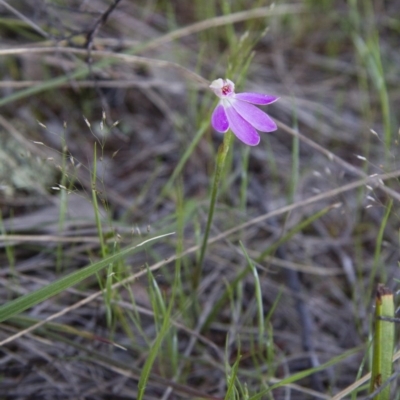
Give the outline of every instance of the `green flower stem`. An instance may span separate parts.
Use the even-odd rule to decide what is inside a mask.
[[[211,229],[218,193],[219,184],[225,167],[226,158],[230,147],[232,142],[233,136],[232,132],[228,131],[224,136],[224,139],[218,150],[217,160],[212,190],[211,195],[210,206],[209,208],[207,222],[202,244],[200,255],[193,277],[193,286],[194,292],[198,288],[201,276],[202,268],[203,263],[207,247],[209,234]]]
[[[95,214],[95,220],[99,238],[102,255],[104,259],[107,255],[106,246],[102,230],[101,218],[100,217],[100,212],[97,199],[97,192],[96,188],[97,176],[97,145],[95,142],[94,147],[94,158],[93,162],[92,183],[92,200],[94,208]]]
[[[375,329],[373,343],[373,356],[371,377],[370,386],[370,394],[375,391],[389,379],[392,373],[392,361],[394,346],[394,341],[395,329],[393,321],[383,320],[382,317],[390,319],[394,317],[394,309],[393,294],[388,288],[379,283],[377,290],[376,299],[376,309],[375,313],[376,317]],[[377,400],[390,400],[390,385],[388,385],[373,399]]]

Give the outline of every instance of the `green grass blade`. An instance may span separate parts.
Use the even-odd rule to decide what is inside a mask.
[[[255,296],[257,305],[258,325],[258,331],[259,348],[263,348],[264,330],[264,313],[262,297],[262,292],[261,285],[258,273],[256,268],[254,264],[248,255],[242,243],[240,241],[240,246],[251,269],[254,277]]]
[[[95,141],[94,146],[93,162],[92,183],[92,200],[94,209],[96,226],[100,242],[101,251],[102,257],[106,257],[107,253],[107,249],[104,241],[104,237],[101,223],[100,210],[98,205],[96,184],[97,178],[97,144]]]
[[[228,387],[224,400],[230,400],[235,398],[234,394],[235,388],[235,384],[237,376],[239,365],[240,360],[240,356],[239,355],[233,366],[227,378],[228,382]]]
[[[129,247],[111,256],[68,275],[44,287],[20,297],[5,304],[0,307],[0,322],[4,321],[12,316],[22,312],[27,309],[55,295],[80,282],[86,278],[98,272],[102,269],[131,253],[139,250],[142,245],[150,241],[169,235],[169,234],[147,240],[135,246]]]
[[[379,272],[378,280],[382,282],[386,281],[386,273],[384,267],[379,268],[380,264],[382,246],[385,230],[392,210],[393,200],[391,200],[388,205],[385,211],[378,233],[376,237],[376,245],[374,255],[374,261],[372,269],[370,273],[369,281],[370,282],[367,293],[369,299],[372,295],[373,289],[373,285],[375,281],[375,278],[378,272]]]
[[[228,301],[230,292],[235,289],[251,270],[250,265],[237,274],[235,278],[230,283],[229,281],[228,286],[221,295],[219,299],[215,303],[211,311],[203,324],[202,331],[207,331],[211,324],[215,319],[223,306]]]
[[[64,189],[60,191],[60,206],[58,228],[60,235],[63,231],[66,218],[67,210],[68,197],[67,195],[68,191]],[[67,168],[67,147],[65,139],[65,131],[61,138],[62,143],[61,158],[61,187],[66,188],[68,184],[67,180],[67,176],[68,176],[66,172]],[[62,269],[63,257],[63,248],[62,243],[57,244],[56,259],[56,271],[60,273]]]
[[[179,162],[168,181],[165,185],[159,197],[156,202],[158,204],[171,190],[172,186],[177,178],[184,168],[185,165],[203,136],[204,133],[210,124],[208,118],[200,127],[197,132],[191,143],[188,147],[185,152],[180,158]]]
[[[26,89],[19,90],[7,96],[0,99],[0,107],[5,105],[45,91],[47,90],[54,89],[68,82],[73,79],[77,79],[86,77],[89,72],[89,68],[87,66],[78,69],[70,75],[64,75],[60,77],[46,81],[40,84],[30,87]]]
[[[142,370],[138,384],[138,391],[137,400],[142,400],[144,395],[147,383],[149,379],[152,367],[156,358],[159,354],[161,345],[165,337],[169,330],[170,326],[170,321],[171,305],[163,316],[163,322],[159,332],[154,342],[150,348],[150,351]],[[174,302],[171,300],[171,304]]]
[[[354,348],[350,350],[343,353],[338,356],[331,359],[327,362],[317,367],[308,369],[294,374],[286,378],[255,395],[248,400],[261,400],[262,398],[273,390],[298,381],[307,377],[314,373],[321,371],[325,369],[338,363],[348,357],[352,356],[360,350],[359,348]]]

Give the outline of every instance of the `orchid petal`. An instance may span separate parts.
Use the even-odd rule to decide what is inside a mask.
[[[211,118],[211,122],[213,127],[216,131],[224,133],[224,132],[228,131],[229,127],[229,124],[225,110],[222,104],[218,104],[213,113]]]
[[[236,100],[229,102],[232,106],[240,116],[244,119],[256,129],[263,132],[271,132],[276,130],[277,126],[275,122],[265,113],[253,105],[244,101],[239,100],[235,99]]]
[[[264,105],[270,104],[278,100],[278,97],[270,95],[260,94],[262,93],[239,93],[235,95],[235,98],[244,101],[255,104]]]
[[[230,128],[235,135],[244,143],[250,146],[254,146],[258,145],[260,141],[260,137],[254,127],[249,124],[245,119],[244,120],[230,104],[225,109],[226,115],[229,122]]]

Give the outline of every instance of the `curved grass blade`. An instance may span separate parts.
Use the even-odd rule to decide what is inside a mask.
[[[145,241],[137,245],[126,248],[111,256],[104,258],[104,259],[72,273],[44,287],[8,302],[0,307],[0,322],[4,321],[13,316],[55,295],[80,282],[86,278],[98,272],[102,269],[131,253],[139,250],[141,246],[150,241],[158,239],[173,234],[169,233],[164,235],[158,236]]]

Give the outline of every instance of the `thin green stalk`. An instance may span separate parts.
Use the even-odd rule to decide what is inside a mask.
[[[215,319],[221,309],[228,300],[230,295],[230,292],[234,290],[244,279],[247,275],[247,274],[251,272],[251,268],[252,267],[248,266],[241,271],[237,275],[226,287],[226,288],[221,295],[218,300],[216,300],[211,311],[204,322],[202,328],[202,332],[207,331],[211,324]]]
[[[364,8],[364,12],[362,16],[363,25],[360,23],[360,19],[357,1],[352,0],[350,3],[352,10],[352,18],[355,32],[353,34],[353,41],[361,59],[364,63],[371,79],[379,95],[380,104],[383,120],[384,135],[385,155],[387,161],[389,159],[392,140],[391,121],[391,114],[389,96],[384,67],[382,60],[379,35],[375,20],[376,19],[372,2],[370,1],[361,2]],[[366,33],[363,35],[363,30]]]
[[[262,296],[262,292],[261,285],[257,270],[254,264],[247,253],[242,243],[240,241],[240,245],[243,252],[247,261],[247,262],[251,269],[254,277],[254,291],[255,291],[254,295],[257,303],[258,331],[258,336],[259,348],[263,348],[264,334],[265,333],[264,328],[264,312]]]
[[[171,176],[167,182],[164,186],[159,196],[156,200],[156,205],[158,205],[165,196],[170,192],[173,185],[175,181],[184,168],[187,161],[190,157],[203,136],[205,131],[209,125],[209,119],[206,119],[200,127],[188,148],[186,149],[185,153],[181,156],[178,164],[174,170]]]
[[[372,27],[367,43],[370,51],[372,61],[374,64],[374,68],[372,68],[371,73],[375,85],[376,85],[379,94],[381,109],[383,118],[384,136],[385,152],[387,159],[390,154],[390,148],[392,143],[391,120],[390,104],[384,68],[382,61],[379,33],[377,26],[376,17],[372,0],[364,3],[366,10],[366,15],[370,18]]]
[[[185,218],[184,190],[183,185],[183,181],[179,179],[177,186],[176,194],[177,202],[176,209],[177,233],[176,252],[178,256],[175,263],[175,281],[173,285],[172,290],[177,293],[173,295],[178,298],[178,309],[183,310],[185,302],[185,298],[184,291],[182,285],[182,278],[181,274],[182,268],[182,257],[180,256],[184,251],[184,240]]]
[[[58,231],[59,230],[60,235],[64,228],[67,210],[67,192],[66,188],[67,182],[66,164],[67,156],[67,148],[65,138],[63,134],[62,139],[62,154],[61,169],[62,173],[61,180],[60,203]],[[57,273],[60,273],[62,269],[63,255],[63,244],[60,242],[57,246],[56,254],[57,252],[56,261],[56,269]]]
[[[373,343],[373,358],[369,393],[372,393],[385,383],[390,377],[392,373],[392,361],[394,346],[395,327],[393,321],[389,321],[381,319],[383,317],[390,318],[394,318],[394,309],[393,294],[388,288],[379,283],[377,290],[376,297],[376,304],[375,311],[376,319]],[[376,400],[390,400],[390,385],[388,385],[378,394],[373,398]]]
[[[236,399],[237,397],[235,394],[237,391],[235,384],[236,383],[239,366],[240,359],[240,355],[238,355],[238,357],[227,376],[227,380],[228,386],[226,394],[223,400],[227,400]]]
[[[95,218],[96,226],[99,238],[101,250],[103,258],[105,258],[107,254],[106,247],[104,241],[100,216],[97,198],[96,182],[97,180],[97,144],[95,141],[94,146],[94,158],[93,162],[92,185],[92,198],[95,214]]]
[[[218,150],[217,160],[213,184],[207,222],[199,258],[196,268],[193,275],[193,289],[197,290],[200,280],[203,262],[208,243],[208,239],[213,219],[218,193],[221,177],[223,173],[226,159],[230,146],[232,142],[233,136],[232,132],[228,131],[224,136],[224,141],[220,146]]]
[[[9,242],[5,241],[5,249],[7,258],[9,265],[10,270],[10,274],[16,277],[15,268],[15,258],[13,248],[13,247],[14,246],[6,244]],[[5,236],[7,233],[3,223],[3,219],[1,209],[0,210],[0,233]]]
[[[157,336],[150,348],[148,356],[142,368],[138,384],[138,389],[137,400],[142,400],[144,397],[146,386],[149,379],[152,367],[156,359],[160,354],[161,345],[171,327],[171,316],[172,310],[175,305],[176,290],[172,290],[171,298],[168,307],[166,306],[159,288],[150,270],[148,274],[150,283],[152,284],[152,293],[154,297],[152,303],[154,309],[155,321],[157,328]],[[179,279],[179,274],[175,274],[175,279]],[[162,318],[162,323],[160,326],[158,320]],[[177,286],[177,282],[175,282],[175,287]]]
[[[392,209],[393,201],[392,199],[388,205],[384,216],[381,223],[376,239],[376,245],[374,255],[374,261],[372,269],[370,275],[369,279],[370,283],[368,288],[367,295],[371,297],[373,286],[380,262],[381,252],[384,232]],[[384,266],[378,269],[380,273],[379,280],[382,281],[386,281],[386,273]]]
[[[101,252],[103,259],[107,257],[108,251],[104,240],[104,236],[102,231],[102,227],[97,197],[97,190],[96,186],[97,178],[97,144],[95,141],[94,146],[94,157],[93,161],[92,184],[92,200],[94,209],[96,226],[100,244]],[[104,297],[106,310],[106,315],[107,325],[110,327],[112,323],[112,309],[111,305],[112,291],[111,286],[112,288],[113,265],[112,263],[108,265]],[[101,282],[100,278],[99,280],[100,284]],[[103,288],[101,284],[102,290]]]

